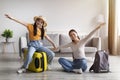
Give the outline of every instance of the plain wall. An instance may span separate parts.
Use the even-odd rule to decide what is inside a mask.
[[[0,0],[0,35],[5,29],[9,29],[13,30],[14,35],[13,38],[11,38],[12,41],[16,41],[15,42],[16,51],[19,52],[18,45],[18,41],[20,36],[24,36],[27,31],[27,30],[24,26],[17,23],[6,18],[5,18],[4,14],[8,14],[12,16],[17,19],[30,23],[33,23],[33,17],[39,15],[45,16],[48,24],[47,29],[47,33],[68,33],[68,31],[72,28],[73,28],[77,30],[79,34],[87,34],[97,26],[95,26],[96,22],[96,18],[99,14],[103,14],[105,17],[106,23],[105,27],[99,30],[96,34],[98,36],[102,37],[102,47],[103,49],[107,49],[107,31],[108,7],[107,0]],[[5,51],[9,52],[13,52],[11,45],[9,45],[7,50]],[[0,42],[0,52],[2,52],[2,45]],[[4,41],[4,37],[0,37],[0,41]],[[103,35],[104,34],[106,35]]]

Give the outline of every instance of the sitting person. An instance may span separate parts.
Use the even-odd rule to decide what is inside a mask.
[[[46,33],[44,28],[48,25],[47,24],[45,20],[42,16],[35,16],[34,18],[34,22],[35,20],[34,24],[29,24],[22,21],[20,21],[6,14],[5,16],[10,19],[16,22],[21,24],[27,28],[29,32],[29,37],[30,41],[28,45],[28,52],[27,57],[24,63],[20,69],[19,68],[17,72],[20,73],[26,72],[26,70],[28,67],[28,66],[32,60],[32,57],[35,51],[41,51],[46,52],[48,60],[48,65],[51,65],[54,57],[55,56],[54,52],[47,48],[42,45],[41,44],[40,40],[43,39],[44,39],[44,37],[52,44],[54,48],[56,48],[55,44],[53,42],[50,38]]]
[[[60,48],[58,49],[62,48],[66,48],[70,47],[72,49],[73,53],[72,56],[73,54],[73,61],[71,61],[67,59],[63,58],[59,58],[59,60],[58,60],[61,65],[64,69],[65,71],[69,72],[73,72],[81,74],[81,73],[86,71],[87,67],[87,63],[84,49],[85,45],[92,37],[95,32],[100,28],[101,28],[104,23],[100,23],[102,24],[96,25],[98,26],[83,39],[80,39],[77,33],[74,29],[72,29],[69,31],[69,35],[72,41],[72,42],[69,43],[65,45],[59,47],[56,49]]]

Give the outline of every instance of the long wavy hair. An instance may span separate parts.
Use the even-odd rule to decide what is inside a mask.
[[[69,37],[71,32],[75,32],[76,33],[79,40],[80,40],[80,36],[79,38],[77,31],[73,29],[72,28],[69,32]],[[75,42],[73,39],[72,42]]]
[[[35,37],[37,34],[37,27],[36,23],[37,19],[33,25],[34,29],[34,30],[33,32]],[[45,31],[44,27],[42,26],[41,30],[40,28],[41,32],[41,36],[40,36],[42,40],[44,39],[44,35]],[[43,22],[43,24],[44,24],[44,23]]]

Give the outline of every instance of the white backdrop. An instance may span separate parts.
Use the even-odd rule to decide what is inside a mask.
[[[62,32],[66,33],[72,28],[76,29],[79,33],[80,34],[86,34],[88,33],[95,28],[95,17],[100,14],[104,14],[107,21],[107,1],[105,0],[0,0],[0,35],[4,30],[9,28],[9,29],[13,30],[14,34],[14,37],[11,39],[15,41],[16,51],[19,52],[18,49],[18,40],[20,36],[24,36],[27,30],[26,28],[19,24],[9,20],[10,19],[5,18],[4,14],[6,13],[9,14],[14,17],[20,20],[25,21],[29,23],[33,23],[33,17],[37,15],[41,15],[45,17],[46,17],[48,25],[47,28],[48,33],[50,32],[54,33],[60,32],[58,33]],[[106,29],[105,27],[102,31],[107,35]],[[2,50],[2,45],[0,45],[0,53]],[[2,41],[5,39],[1,38],[0,37],[0,41]],[[13,52],[12,51],[8,49],[7,51],[9,52]],[[104,38],[103,34],[102,37]],[[102,46],[105,47],[107,46]],[[103,43],[104,45],[104,42]]]

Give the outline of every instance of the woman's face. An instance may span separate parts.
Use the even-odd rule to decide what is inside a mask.
[[[44,24],[43,20],[39,19],[37,19],[36,22],[36,24],[38,28],[42,28],[43,24]]]
[[[78,39],[77,34],[77,33],[73,31],[69,33],[69,35],[71,39],[71,40],[75,40]]]

